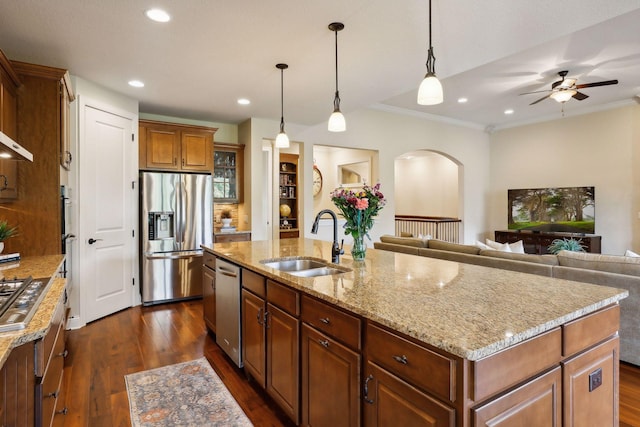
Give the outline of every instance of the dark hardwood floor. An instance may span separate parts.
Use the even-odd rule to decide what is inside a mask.
[[[81,329],[68,332],[67,344],[70,354],[67,359],[64,372],[67,394],[66,401],[69,410],[64,423],[65,427],[88,426],[95,427],[130,426],[128,399],[124,379],[126,374],[191,360],[205,356],[252,422],[257,427],[289,427],[293,424],[279,411],[266,395],[247,379],[242,371],[234,366],[206,331],[202,317],[202,304],[199,300],[148,307],[136,307],[125,310],[92,323]],[[640,427],[640,368],[622,363],[620,369],[620,427]]]

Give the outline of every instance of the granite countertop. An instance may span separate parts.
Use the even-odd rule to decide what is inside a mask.
[[[64,255],[49,255],[23,258],[17,263],[12,263],[5,265],[0,264],[0,268],[5,267],[11,267],[0,269],[0,278],[12,279],[17,278],[25,278],[29,276],[36,278],[50,278],[48,290],[35,313],[25,329],[0,333],[0,369],[4,364],[12,349],[28,342],[36,340],[45,336],[49,329],[54,312],[64,294],[66,279],[56,277],[64,260]]]
[[[239,242],[216,244],[215,248],[203,247],[208,251],[220,257],[338,306],[453,354],[472,361],[482,358],[625,298],[629,295],[626,290],[442,260],[368,248],[365,262],[353,262],[347,246],[338,266],[352,270],[338,275],[309,278],[296,277],[265,266],[260,261],[274,258],[300,256],[331,260],[331,242],[301,238],[267,241]]]

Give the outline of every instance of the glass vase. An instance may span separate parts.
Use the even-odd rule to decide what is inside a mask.
[[[364,242],[364,234],[354,235],[353,238],[354,241],[351,250],[351,254],[354,261],[362,261],[365,259],[366,251],[366,246]]]

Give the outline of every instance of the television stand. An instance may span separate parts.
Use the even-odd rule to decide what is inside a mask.
[[[601,253],[601,236],[589,234],[558,232],[543,232],[523,230],[504,230],[500,231],[495,231],[495,241],[501,243],[513,243],[522,239],[525,252],[531,254],[548,254],[547,247],[555,240],[564,238],[568,239],[572,238],[576,240],[580,240],[586,252],[597,253]]]

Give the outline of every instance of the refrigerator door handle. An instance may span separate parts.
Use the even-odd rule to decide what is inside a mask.
[[[161,254],[145,255],[146,259],[154,260],[161,259],[182,259],[191,258],[195,256],[201,256],[201,253],[193,252],[188,253],[175,253],[167,254],[165,253]]]

